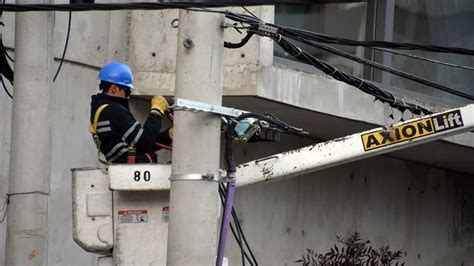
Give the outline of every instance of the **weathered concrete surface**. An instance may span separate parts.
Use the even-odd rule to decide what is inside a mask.
[[[130,51],[129,60],[131,67],[135,74],[136,94],[157,94],[170,95],[174,95],[175,72],[177,44],[177,28],[172,27],[172,21],[178,18],[178,10],[166,10],[162,11],[132,11],[130,21]]]
[[[130,27],[130,61],[131,67],[135,72],[135,77],[137,86],[136,95],[153,95],[157,94],[168,95],[174,95],[175,81],[177,34],[178,30],[172,26],[174,20],[178,18],[178,10],[167,10],[163,11],[132,11]],[[224,94],[229,95],[255,95],[261,67],[273,64],[273,42],[267,38],[261,38],[255,36],[241,49],[224,49]],[[248,7],[252,12],[267,21],[273,21],[274,7]],[[237,43],[245,36],[229,28],[225,33],[225,41]],[[242,8],[238,7],[230,9],[239,12],[243,12]]]
[[[289,105],[356,121],[359,121],[375,125],[388,125],[399,121],[402,117],[402,114],[379,101],[373,103],[374,97],[364,93],[353,87],[333,79],[327,75],[317,71],[313,72],[311,68],[307,70],[303,70],[296,68],[290,64],[286,64],[279,60],[280,63],[276,63],[269,67],[263,68],[261,84],[258,87],[257,96],[273,101],[284,103]],[[458,106],[446,102],[438,101],[431,101],[421,98],[411,98],[409,94],[404,96],[408,99],[413,99],[414,103],[440,111]],[[471,133],[466,133],[444,140],[456,144],[474,147],[474,139]],[[407,112],[403,117],[406,120],[413,117]],[[393,113],[395,120],[388,118]]]
[[[444,170],[385,157],[377,157],[280,182],[248,187],[237,190],[236,207],[247,237],[260,265],[291,265],[305,253],[306,247],[321,252],[327,252],[336,241],[336,235],[346,237],[356,230],[361,233],[363,238],[371,240],[373,247],[388,245],[395,250],[401,249],[407,253],[405,260],[407,265],[470,265],[474,260],[474,181],[470,175],[458,174]],[[232,265],[240,264],[240,253],[235,241],[231,237],[227,252]],[[260,157],[260,152],[246,147],[237,151],[240,161],[244,152],[247,157]]]
[[[12,101],[5,93],[1,92],[0,101],[0,108],[3,112],[0,112],[0,124],[2,125],[0,128],[0,221],[1,221],[6,211],[6,193],[8,193],[9,174],[10,156],[11,125],[12,109]],[[4,262],[5,249],[6,227],[6,216],[3,223],[0,223],[0,265]],[[12,91],[12,87],[8,86],[8,90]]]
[[[8,193],[10,158],[11,127],[12,115],[12,101],[1,88],[0,97],[0,108],[3,112],[0,112],[0,124],[2,125],[0,128],[0,221],[3,217],[4,213],[6,210],[6,193]],[[2,36],[4,44],[13,44],[14,34],[14,16],[10,13],[5,13],[1,16],[5,25],[9,25],[9,30],[3,30]],[[4,222],[0,224],[0,265],[3,265],[5,253],[6,227],[6,216]],[[10,93],[13,93],[13,88],[6,79],[5,82]],[[9,55],[13,55],[10,51]]]
[[[49,233],[49,265],[95,265],[96,256],[82,250],[72,239],[72,221],[71,210],[72,206],[71,195],[71,168],[97,165],[96,150],[87,128],[90,109],[89,104],[91,95],[97,92],[96,71],[69,64],[63,64],[63,75],[58,78],[56,82],[52,98],[53,108],[52,144],[51,175],[51,190],[48,221]]]
[[[98,92],[97,74],[100,67],[107,62],[126,60],[128,48],[127,42],[128,38],[128,11],[116,11],[112,12],[87,12],[73,13],[72,20],[71,36],[66,57],[67,62],[63,64],[62,69],[54,85],[52,95],[53,120],[52,133],[51,186],[50,207],[48,220],[49,226],[49,265],[97,265],[97,256],[84,251],[72,240],[71,193],[71,168],[97,165],[97,155],[95,146],[88,131],[88,121],[90,113],[90,96]],[[67,13],[56,12],[55,43],[55,58],[61,58],[67,26]],[[54,70],[59,63],[55,60]]]
[[[302,242],[297,238],[293,249],[286,256],[289,265],[308,247],[323,249],[322,245],[335,242],[335,234],[346,235],[357,228],[378,245],[389,244],[395,248],[404,248],[404,239],[397,230],[414,235],[408,243],[414,255],[418,246],[424,265],[431,265],[423,260],[430,254],[456,254],[467,259],[472,252],[472,239],[466,238],[464,232],[471,230],[466,220],[470,217],[466,207],[462,207],[462,197],[469,199],[469,192],[461,192],[471,186],[466,177],[448,171],[418,166],[414,168],[427,174],[414,174],[406,169],[413,164],[392,159],[371,159],[379,165],[372,166],[365,162],[354,163],[340,170],[330,169],[312,177],[303,177],[288,181],[244,189],[237,194],[237,204],[243,215],[247,236],[260,245],[253,247],[261,258],[273,258],[279,251],[263,245],[267,243],[285,243],[272,234],[283,235],[289,242],[291,237],[283,232],[283,220],[277,220],[270,226],[271,214],[254,212],[254,205],[261,204],[269,211],[275,206],[274,199],[290,201],[285,206],[299,206],[293,201],[299,187],[305,197],[304,206],[318,206],[307,212],[299,210],[306,218],[297,216],[304,221],[305,228],[322,220],[325,224]],[[178,30],[169,27],[175,11],[168,11],[164,26],[135,16],[135,10],[128,21],[127,12],[117,11],[109,13],[73,13],[73,29],[66,59],[73,62],[65,63],[53,90],[55,120],[57,124],[53,126],[52,191],[50,205],[50,265],[95,265],[96,257],[81,250],[72,240],[70,190],[70,167],[95,166],[95,149],[87,130],[87,121],[89,113],[89,95],[95,93],[97,84],[96,77],[98,68],[106,61],[129,59],[136,74],[139,94],[150,95],[159,94],[172,95],[174,91],[174,61],[168,61],[175,57],[176,40],[172,34],[164,33]],[[373,125],[383,125],[393,122],[387,118],[391,111],[380,103],[372,103],[373,98],[309,69],[302,71],[293,66],[279,62],[273,64],[272,42],[265,38],[254,37],[242,50],[226,50],[225,69],[233,78],[224,80],[224,95],[253,95],[270,101],[252,103],[254,108],[282,115],[286,114],[297,124],[312,125],[319,137],[326,139],[369,128]],[[368,228],[345,226],[351,222],[340,223],[341,217],[353,220],[356,215],[344,209],[337,212],[324,206],[331,206],[335,210],[370,190],[370,203],[388,194],[391,198],[378,201],[377,214],[395,219],[391,208],[379,207],[383,203],[390,207],[393,202],[405,202],[399,209],[416,215],[405,215],[403,227],[400,221],[390,223],[389,243],[384,240],[381,226],[375,227],[373,235]],[[237,151],[241,156],[246,153],[245,161],[303,146],[311,143],[298,139],[285,137],[281,143],[245,144]],[[472,153],[473,139],[472,133],[451,138],[457,143],[471,148],[446,148],[439,146],[430,155],[431,146],[419,150],[425,150],[423,156],[427,162],[433,157],[448,159],[457,164],[441,152],[461,154],[466,162]],[[7,188],[9,156],[10,126],[4,126],[0,131],[0,207]],[[420,182],[419,175],[427,182],[440,175],[445,185],[436,197],[426,198],[432,192],[421,195],[410,194],[404,186],[410,182]],[[439,246],[428,253],[422,249],[430,249],[436,236],[449,234],[447,229],[426,233],[429,218],[434,219],[444,228],[456,225],[456,232],[448,242],[453,247]],[[54,56],[61,57],[67,24],[67,13],[56,12]],[[7,48],[13,48],[14,13],[3,13],[5,25],[3,39]],[[2,125],[10,125],[11,102],[1,91],[0,104],[0,121]],[[370,225],[381,223],[381,218],[368,211],[368,205],[361,204],[358,211],[367,214],[356,221]],[[456,192],[459,196],[456,212],[443,208],[441,213],[434,208],[452,203]],[[390,185],[404,193],[400,200],[380,181],[385,175]],[[227,29],[225,40],[237,43],[244,36]],[[4,224],[0,224],[0,266],[3,262],[4,238]],[[144,117],[148,110],[148,104],[138,99],[135,103]],[[444,109],[444,105],[421,99],[419,103]],[[146,23],[142,31],[134,32],[134,22]],[[354,183],[347,183],[348,173],[355,168]],[[153,39],[167,37],[166,47]],[[285,198],[277,193],[286,193],[286,189],[290,189],[292,197]],[[367,170],[368,187],[360,180]],[[129,44],[131,51],[144,51],[142,56],[127,52]],[[164,71],[159,62],[164,62],[173,69]],[[249,98],[233,98],[245,105]],[[394,166],[401,168],[396,171],[382,171]],[[262,260],[262,265],[272,265],[271,261]],[[337,198],[328,193],[323,195],[324,190],[334,192]],[[236,252],[231,258],[233,264],[238,258]],[[392,242],[392,235],[403,240]],[[264,14],[252,7],[259,17]],[[145,33],[159,36],[149,36],[137,37]],[[410,260],[412,265],[418,265],[417,260]],[[156,50],[155,59],[149,53]],[[445,265],[461,263],[447,261]],[[276,265],[285,264],[275,259]],[[347,201],[342,192],[348,192]],[[284,246],[278,245],[284,255]],[[412,200],[418,205],[405,203]],[[156,58],[165,55],[167,60]],[[431,164],[439,164],[436,158]],[[153,11],[153,16],[162,11]],[[339,186],[336,180],[347,187]],[[420,207],[421,212],[412,209]],[[279,103],[272,106],[268,102]]]

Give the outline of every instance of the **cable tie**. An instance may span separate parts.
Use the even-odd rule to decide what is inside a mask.
[[[359,84],[358,89],[360,89],[364,83],[364,80],[363,79],[359,80],[361,81],[360,86]],[[378,98],[374,99],[377,100],[377,99]]]
[[[278,38],[277,43],[281,43],[280,42],[282,38],[281,34],[278,34]]]
[[[294,55],[294,57],[297,57],[301,55],[302,53],[302,49],[300,47],[296,47],[298,51],[298,54]]]
[[[334,71],[328,75],[334,75],[338,70],[338,69],[334,67]]]

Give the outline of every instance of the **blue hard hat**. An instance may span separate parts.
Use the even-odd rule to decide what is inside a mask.
[[[108,64],[103,67],[99,73],[98,78],[99,80],[108,82],[128,87],[133,90],[133,75],[128,65],[121,63],[114,62]]]

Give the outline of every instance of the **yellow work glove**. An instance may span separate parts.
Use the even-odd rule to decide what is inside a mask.
[[[169,105],[166,99],[162,96],[154,96],[151,101],[151,109],[153,110],[157,110],[163,115],[169,109]]]

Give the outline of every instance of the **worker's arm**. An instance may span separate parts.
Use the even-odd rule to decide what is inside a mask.
[[[111,125],[112,133],[131,146],[134,146],[138,151],[147,152],[152,152],[155,140],[159,134],[161,126],[161,116],[156,114],[150,113],[146,121],[143,126],[139,123],[127,109],[122,106],[114,104],[112,104],[105,110],[108,114],[107,116],[111,118]]]
[[[170,149],[164,146],[172,147],[171,146],[173,139],[173,128],[169,128],[159,133],[158,137],[156,139],[155,147],[154,151],[159,150],[165,147],[166,149]]]

